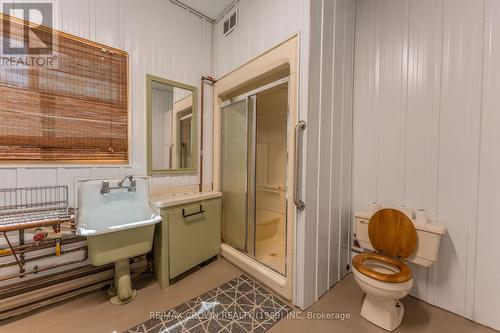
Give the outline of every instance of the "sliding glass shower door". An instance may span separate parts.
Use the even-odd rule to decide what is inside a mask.
[[[247,136],[248,130],[248,111],[247,100],[245,99],[222,108],[221,113],[221,188],[223,195],[223,223],[222,238],[224,242],[241,251],[246,251],[247,245],[247,202],[248,198],[247,194],[248,184],[247,178],[248,146]]]
[[[283,80],[277,83],[235,98],[221,107],[221,139],[220,184],[223,195],[222,226],[222,236],[223,242],[247,254],[280,273],[286,276],[286,210],[287,204],[286,187],[288,116],[288,82]]]

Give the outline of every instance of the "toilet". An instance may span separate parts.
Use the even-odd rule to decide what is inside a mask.
[[[411,262],[428,267],[437,260],[440,240],[445,231],[444,226],[430,223],[417,223],[413,221],[404,213],[395,209],[381,209],[370,217],[366,214],[356,213],[356,238],[363,250],[375,252],[363,252],[353,257],[352,262],[353,275],[360,288],[366,293],[361,311],[361,316],[372,323],[389,331],[393,331],[401,324],[404,314],[404,306],[399,300],[409,294],[413,285],[412,272],[407,262]]]

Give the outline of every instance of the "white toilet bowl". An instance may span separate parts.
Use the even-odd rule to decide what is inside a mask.
[[[383,209],[376,212],[370,219],[368,231],[370,241],[377,253],[371,253],[367,252],[356,255],[352,260],[354,276],[358,284],[366,294],[361,311],[362,317],[375,324],[389,331],[393,331],[401,324],[404,314],[404,307],[399,300],[409,293],[413,285],[411,270],[405,261],[414,251],[417,246],[418,240],[416,230],[411,220],[402,212],[392,209]]]
[[[413,221],[403,212],[393,209],[379,209],[374,214],[356,213],[356,238],[359,243],[366,251],[353,257],[352,262],[352,268],[356,282],[366,294],[361,311],[362,317],[375,324],[389,331],[395,330],[401,323],[404,315],[404,308],[399,300],[407,295],[413,286],[412,273],[407,262],[428,267],[437,260],[440,241],[446,230],[443,225],[426,223],[420,224]]]
[[[353,267],[353,273],[356,281],[360,287],[366,294],[361,311],[361,316],[374,324],[383,328],[389,331],[395,330],[401,323],[404,313],[404,309],[403,305],[399,300],[404,297],[410,292],[413,285],[413,279],[399,283],[392,283],[380,281],[363,274]],[[398,269],[389,265],[373,261],[370,265],[373,270],[387,274],[398,273]]]

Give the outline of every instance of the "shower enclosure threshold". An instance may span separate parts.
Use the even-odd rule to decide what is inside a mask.
[[[250,275],[263,283],[274,291],[288,300],[292,300],[292,291],[287,282],[287,278],[253,258],[235,249],[228,244],[222,243],[221,246],[221,256]]]

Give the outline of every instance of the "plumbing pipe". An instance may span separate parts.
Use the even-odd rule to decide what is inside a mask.
[[[47,267],[41,269],[37,268],[37,266],[30,271],[24,271],[20,273],[6,276],[0,277],[0,282],[16,278],[21,278],[30,275],[35,274],[53,269],[73,264],[85,262],[87,260],[85,259],[83,260],[78,260],[67,262],[63,264],[47,266]]]
[[[3,300],[0,306],[0,311],[4,311],[21,305],[25,303],[27,298],[31,302],[43,300],[54,294],[59,294],[76,289],[79,287],[84,286],[106,280],[112,279],[113,273],[112,269],[95,274],[78,278],[47,287],[10,297],[7,299]]]
[[[50,248],[54,246],[54,239],[47,239],[37,243],[33,242],[33,243],[15,246],[13,246],[14,251],[19,254],[23,253],[23,254],[44,249]],[[76,236],[72,237],[65,238],[61,240],[61,245],[64,245],[86,241],[86,238],[81,236]],[[5,248],[0,250],[0,257],[12,255],[10,248]]]
[[[204,86],[206,82],[210,82],[212,85],[216,83],[217,80],[216,80],[209,76],[202,76],[201,79],[201,95],[200,118],[201,122],[200,131],[200,177],[199,192],[203,192],[203,159],[204,155],[203,146],[204,138],[203,140],[204,130],[203,132],[204,125],[203,127],[204,121]]]
[[[20,268],[22,274],[23,268],[23,263],[20,261],[23,261],[19,259],[15,251],[14,250],[12,245],[8,237],[6,232],[3,232],[4,237],[7,242],[10,249],[16,261],[16,262]]]
[[[0,299],[4,299],[42,288],[46,286],[59,284],[59,283],[77,278],[83,276],[92,275],[106,270],[110,270],[114,272],[114,263],[96,267],[90,264],[72,269],[37,277],[30,280],[28,285],[23,281],[0,286]],[[139,269],[142,271],[146,270],[148,263],[145,255],[131,259],[130,269],[136,273]]]
[[[61,250],[61,255],[67,254],[80,251],[85,252],[87,251],[87,246],[85,245],[81,245],[83,246],[79,246],[67,249]],[[54,257],[54,253],[50,253],[46,254],[25,258],[24,262],[26,263],[28,262],[35,261],[52,257]],[[11,262],[0,263],[0,269],[15,265],[18,263],[14,261],[9,261]]]
[[[33,221],[21,222],[17,222],[5,224],[0,225],[0,232],[16,231],[23,229],[32,229],[40,227],[50,226],[59,224],[64,223],[70,223],[74,222],[76,216],[72,215],[66,218],[54,219],[48,219]]]
[[[110,279],[105,281],[101,282],[84,287],[62,294],[51,297],[48,297],[40,301],[37,301],[30,304],[24,305],[14,308],[10,308],[5,311],[0,312],[0,321],[9,318],[13,317],[30,312],[43,307],[63,301],[81,295],[86,294],[92,291],[100,290],[110,284]]]
[[[0,282],[16,278],[21,278],[30,275],[35,274],[46,271],[62,267],[78,263],[82,263],[87,261],[88,257],[88,255],[87,251],[83,250],[84,254],[84,255],[83,259],[66,262],[60,264],[50,265],[43,268],[38,268],[38,266],[35,266],[32,270],[28,271],[24,271],[24,263],[22,266],[21,272],[17,274],[13,274],[0,277]]]
[[[0,320],[31,311],[35,309],[67,299],[93,290],[100,289],[105,286],[110,284],[113,278],[114,272],[111,265],[102,266],[98,268],[91,265],[84,267],[84,270],[91,274],[82,276],[83,270],[78,270],[65,273],[64,272],[57,274],[60,282],[48,286],[44,276],[40,286],[31,289],[26,292],[10,291],[1,294],[2,300],[0,307]],[[135,281],[147,268],[146,259],[130,264],[130,269],[134,272],[132,277]],[[30,281],[30,283],[36,284],[36,281]],[[26,283],[22,284],[26,289]]]

